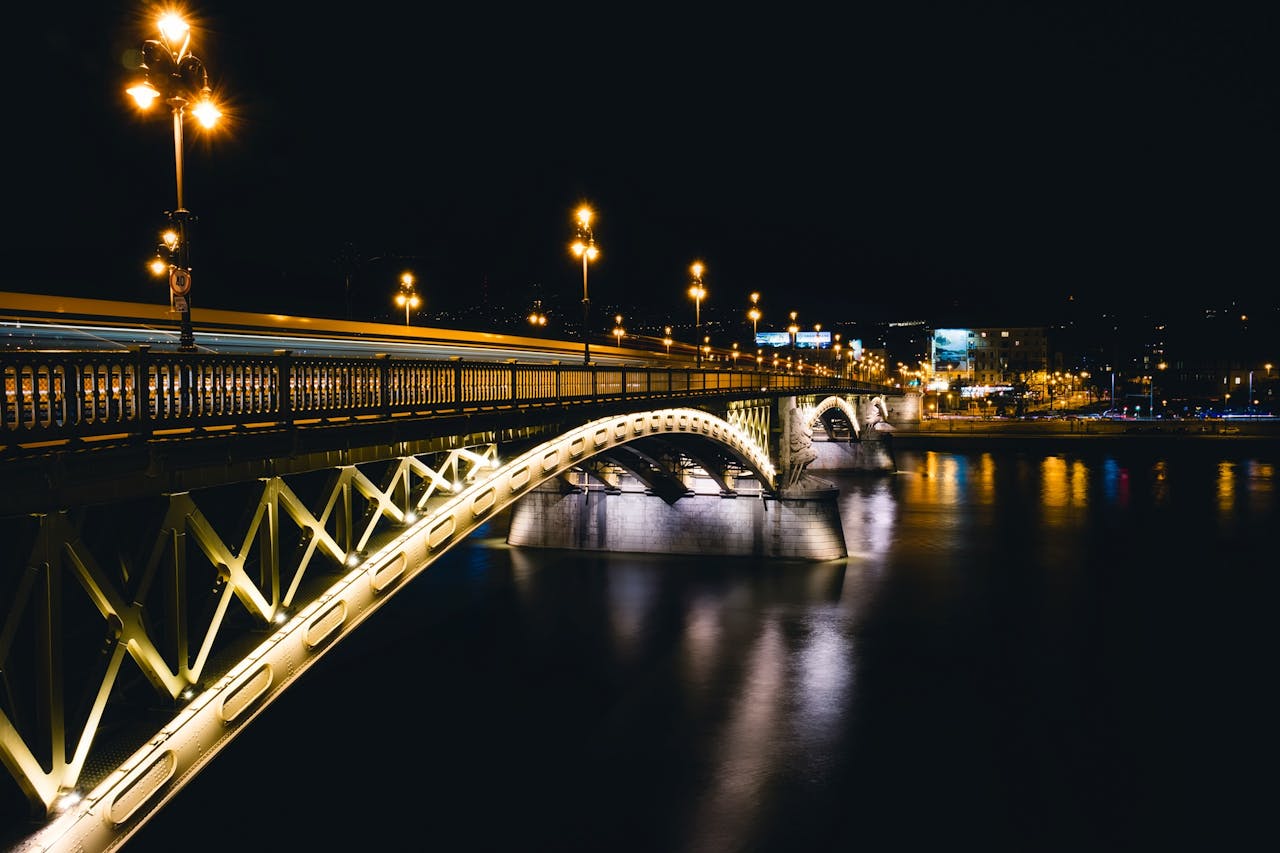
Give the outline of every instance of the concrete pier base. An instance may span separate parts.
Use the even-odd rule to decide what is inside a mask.
[[[513,507],[507,543],[515,546],[648,553],[747,556],[820,561],[845,557],[847,553],[837,502],[838,489],[809,477],[801,487],[782,496],[695,494],[681,498],[670,505],[659,498],[639,491],[617,493],[596,489],[566,493],[551,485],[529,493]]]
[[[815,439],[811,446],[817,454],[817,459],[809,465],[808,470],[815,471],[895,471],[896,465],[892,451],[891,439],[887,440],[877,438],[868,440],[847,442]]]

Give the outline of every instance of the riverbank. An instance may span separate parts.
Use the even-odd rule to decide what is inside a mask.
[[[1050,418],[1029,420],[993,419],[934,418],[918,423],[895,424],[894,438],[895,444],[934,446],[953,439],[963,441],[979,438],[995,440],[1021,439],[1030,441],[1069,438],[1092,440],[1101,439],[1203,441],[1280,441],[1280,419],[1180,420],[1115,420]]]

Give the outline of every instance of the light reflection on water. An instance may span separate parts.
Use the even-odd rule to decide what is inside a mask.
[[[1253,647],[1270,649],[1250,580],[1272,561],[1278,520],[1275,454],[1123,452],[898,452],[899,473],[826,476],[838,483],[848,558],[818,564],[689,557],[543,551],[503,546],[501,520],[442,559],[299,685],[293,716],[265,714],[248,732],[296,758],[292,777],[329,779],[355,825],[297,826],[292,842],[324,849],[387,844],[426,832],[432,845],[453,851],[660,851],[931,850],[980,839],[983,850],[1119,851],[1194,837],[1206,802],[1198,771],[1224,774],[1227,756],[1244,754],[1240,724],[1262,707]],[[228,789],[249,802],[262,767],[252,743],[237,773],[235,749],[212,764],[129,848],[135,853],[171,833]],[[287,747],[306,718],[362,733],[334,773],[334,755]],[[402,815],[365,782],[406,770],[416,804]],[[1237,824],[1213,826],[1218,847],[1230,847]],[[1218,726],[1214,715],[1224,702],[1233,708],[1234,727]],[[284,800],[281,811],[308,814],[315,802]],[[1214,732],[1213,748],[1197,746],[1207,726]]]

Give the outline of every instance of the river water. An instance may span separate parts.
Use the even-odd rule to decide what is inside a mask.
[[[501,517],[449,552],[291,688],[125,846],[128,851],[174,850],[703,851],[933,850],[1086,851],[1149,849],[1240,849],[1270,802],[1271,726],[1275,603],[1262,586],[1276,571],[1280,457],[1275,444],[1195,439],[1166,445],[1077,441],[1028,451],[975,440],[973,451],[898,450],[896,473],[822,474],[838,484],[849,557],[820,564],[515,549],[506,545]]]

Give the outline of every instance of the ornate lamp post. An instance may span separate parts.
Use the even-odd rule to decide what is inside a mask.
[[[669,357],[671,346],[673,342],[671,337],[672,331],[671,326],[666,326],[664,329],[664,334],[663,343],[666,349],[666,353]]]
[[[799,328],[796,322],[797,316],[797,312],[793,310],[790,314],[790,324],[787,328],[790,338],[790,344],[793,355],[797,344],[797,339]]]
[[[195,219],[185,207],[183,192],[183,125],[188,106],[194,104],[190,110],[202,126],[211,129],[222,115],[214,102],[203,63],[190,50],[191,39],[190,28],[180,16],[166,12],[158,22],[160,39],[144,40],[141,50],[143,78],[126,90],[141,110],[148,110],[158,99],[169,105],[172,116],[176,179],[176,209],[166,214],[173,226],[163,239],[161,249],[167,256],[167,265],[161,260],[159,266],[162,274],[167,267],[172,305],[179,312],[181,321],[179,351],[195,351],[190,312],[191,274],[188,225]]]
[[[758,336],[758,321],[762,315],[758,307],[758,301],[761,295],[757,292],[750,293],[751,307],[748,311],[747,315],[753,324],[753,346]]]
[[[542,310],[541,300],[535,300],[531,312],[528,316],[528,321],[532,326],[539,327],[544,327],[547,323],[547,316]]]
[[[620,348],[622,339],[625,334],[625,330],[622,325],[623,318],[621,314],[617,314],[615,317],[615,325],[613,332],[617,341],[617,347]]]
[[[577,227],[576,238],[570,248],[574,255],[582,259],[583,294],[582,304],[583,308],[583,318],[582,329],[584,344],[584,365],[589,364],[589,334],[588,330],[589,312],[588,281],[588,261],[594,261],[599,255],[599,251],[594,242],[593,234],[590,225],[593,214],[589,207],[583,206],[577,212]]]
[[[695,301],[695,342],[700,336],[700,303],[707,293],[702,282],[704,267],[701,262],[695,262],[691,267],[693,280],[688,293]],[[700,345],[696,345],[697,349],[696,364],[699,368],[702,363],[702,350]]]
[[[395,298],[395,303],[405,309],[405,326],[410,325],[410,309],[417,309],[421,302],[414,287],[414,277],[411,272],[406,271],[400,276],[400,289]]]

